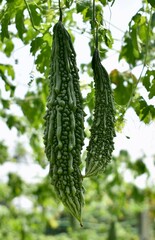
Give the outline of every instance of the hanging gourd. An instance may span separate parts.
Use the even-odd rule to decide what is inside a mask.
[[[50,173],[51,181],[58,197],[76,219],[77,218],[82,226],[81,214],[82,208],[84,204],[82,178],[80,169],[81,159],[81,151],[84,139],[84,114],[82,104],[82,98],[80,90],[78,71],[76,63],[76,54],[74,50],[70,35],[65,28],[60,17],[60,20],[55,25],[53,31],[53,41],[51,59],[50,92],[47,103],[47,110],[45,118],[45,128],[44,135],[45,151],[50,164]]]
[[[89,144],[87,148],[86,168],[86,172],[85,176],[92,176],[104,171],[111,158],[112,152],[114,148],[114,144],[113,139],[115,135],[114,125],[115,121],[115,117],[114,102],[112,93],[111,84],[108,74],[104,67],[102,65],[97,47],[94,51],[92,61],[92,67],[94,75],[95,89],[95,105],[93,123],[90,131],[91,135]]]
[[[92,62],[92,67],[94,76],[95,96],[95,104],[93,118],[93,122],[90,130],[91,134],[90,140],[87,149],[86,166],[85,177],[94,176],[104,171],[106,166],[110,162],[112,154],[114,147],[114,141],[113,141],[115,134],[114,123],[115,125],[115,115],[114,102],[110,79],[106,70],[101,63],[98,47],[98,26],[95,15],[95,0],[93,0],[93,16],[94,38],[94,42],[95,48],[93,53]]]

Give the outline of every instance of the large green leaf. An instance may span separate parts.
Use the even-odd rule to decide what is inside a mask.
[[[134,109],[140,120],[147,124],[151,122],[155,117],[155,106],[151,105],[148,105],[144,98],[141,96],[137,98],[136,97],[134,102],[133,100],[132,106]]]
[[[136,59],[137,61],[136,57],[137,59],[136,55],[137,51],[136,48],[135,50],[133,44],[132,39],[128,34],[128,32],[125,36],[124,43],[120,52],[119,59],[119,60],[124,58],[129,64],[132,64],[132,66],[136,66]]]
[[[15,74],[13,66],[8,64],[0,64],[0,71],[2,75],[1,76],[4,81],[6,77],[9,76],[10,76],[13,81],[15,77]]]
[[[115,69],[110,73],[110,77],[113,84],[115,84],[114,92],[114,96],[115,102],[119,105],[123,105],[127,104],[129,100],[132,96],[132,92],[135,82],[136,84],[136,80],[135,76],[128,72],[121,73],[117,70]]]
[[[65,6],[68,8],[70,8],[73,2],[73,0],[64,0]]]
[[[38,50],[40,50],[40,47],[43,43],[43,38],[41,37],[37,37],[33,39],[31,43],[31,47],[30,50],[33,55],[35,55]]]
[[[39,127],[43,120],[43,115],[45,108],[44,103],[43,105],[42,100],[40,96],[37,96],[35,92],[29,92],[25,95],[25,99],[21,100],[19,98],[18,103],[20,105],[24,115],[27,118],[31,125],[32,126],[35,128],[39,128]]]
[[[32,17],[31,21],[33,21],[34,26],[40,26],[40,24],[42,21],[42,16],[40,10],[41,9],[36,6],[38,5],[30,4],[29,7],[31,13],[31,17]]]
[[[91,3],[91,1],[89,0],[85,0],[87,1],[77,1],[76,4],[77,13],[79,13],[87,10],[85,9],[88,9],[90,7]]]
[[[12,77],[11,78],[13,81],[15,77],[15,73],[13,67],[14,66],[12,66],[8,64],[0,64],[0,75],[1,79],[5,82],[5,89],[6,91],[10,91],[10,95],[13,96],[14,94],[15,89],[15,85],[13,85],[13,84],[8,78],[8,77]]]
[[[5,38],[9,38],[10,35],[9,34],[8,26],[10,23],[10,18],[8,13],[5,13],[3,19],[2,17],[1,28],[1,38],[2,42],[3,42]]]
[[[137,29],[133,28],[131,32],[130,33],[132,41],[133,49],[134,52],[133,52],[136,59],[138,59],[140,57],[140,53],[141,49],[140,45],[138,41],[138,38]]]
[[[45,76],[47,76],[47,72],[49,72],[50,61],[51,55],[51,46],[49,46],[48,42],[44,42],[44,44],[42,46],[41,50],[36,59],[35,62],[37,66],[37,70],[42,73],[44,73]]]
[[[6,39],[5,38],[4,43],[3,47],[4,45],[4,50],[3,50],[7,57],[10,57],[13,51],[14,47],[13,41],[10,39]]]
[[[9,109],[10,107],[10,100],[8,100],[1,98],[1,97],[0,95],[0,100],[2,104],[3,108]]]
[[[124,58],[130,65],[131,63],[134,68],[140,59],[143,63],[145,55],[147,54],[149,54],[145,52],[149,50],[144,47],[148,45],[150,30],[151,33],[151,29],[149,30],[148,21],[147,20],[146,16],[143,16],[141,12],[142,10],[141,8],[132,18],[130,22],[129,23],[129,29],[124,36],[124,43],[121,50],[119,58],[120,59]]]
[[[148,95],[150,99],[154,97],[155,95],[155,70],[149,70],[149,68],[146,72],[145,76],[142,78],[142,82],[148,92]]]
[[[6,122],[8,127],[11,129],[14,127],[19,131],[17,132],[21,134],[25,133],[26,129],[26,125],[23,118],[21,117],[16,116],[11,114],[7,114],[9,115],[6,115],[6,120],[7,118]]]
[[[91,1],[89,0],[85,0],[87,1],[77,1],[76,3],[76,7],[77,13],[81,13],[83,17],[83,21],[85,22],[86,21],[90,21],[92,18],[92,8],[90,7],[91,5]]]
[[[19,38],[23,39],[23,35],[26,31],[26,29],[24,23],[24,9],[20,10],[16,13],[15,21],[16,23],[16,27],[18,31]]]

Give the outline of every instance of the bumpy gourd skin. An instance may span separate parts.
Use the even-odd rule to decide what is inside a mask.
[[[89,145],[87,148],[86,166],[86,170],[85,177],[92,176],[96,175],[104,170],[111,158],[112,152],[114,148],[114,144],[113,139],[115,135],[114,124],[115,120],[114,115],[115,117],[114,102],[112,94],[110,79],[104,67],[102,66],[99,54],[98,49],[95,49],[93,56],[92,63],[92,67],[94,75],[95,89],[95,102],[94,117],[93,124],[91,128],[91,135]]]
[[[80,170],[81,158],[80,157],[84,139],[84,114],[82,104],[82,98],[80,90],[78,71],[76,64],[76,55],[71,40],[70,36],[60,20],[54,27],[53,41],[51,59],[50,93],[48,99],[47,106],[47,110],[45,118],[45,130],[44,135],[45,151],[50,164],[50,171],[51,181],[59,198],[68,209],[72,215],[78,219],[81,224],[81,210],[84,203],[83,194],[82,178]]]

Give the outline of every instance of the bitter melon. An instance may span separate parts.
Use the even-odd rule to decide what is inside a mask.
[[[86,169],[85,177],[92,176],[96,175],[104,170],[111,158],[112,152],[114,148],[114,144],[113,139],[115,135],[114,122],[115,124],[115,116],[114,101],[112,93],[111,85],[109,77],[107,72],[103,66],[102,66],[100,58],[98,49],[95,49],[92,60],[92,67],[94,75],[95,89],[95,100],[94,117],[92,126],[90,131],[91,135],[89,144],[87,148]]]
[[[47,103],[47,111],[45,117],[45,127],[44,136],[45,152],[50,163],[50,171],[51,181],[58,196],[58,197],[76,219],[77,218],[82,226],[81,213],[82,207],[84,203],[83,193],[82,178],[80,170],[81,158],[81,151],[84,139],[84,115],[82,103],[82,96],[80,90],[78,71],[76,63],[76,54],[74,50],[70,35],[69,34],[61,21],[60,21],[55,24],[53,31],[53,39],[51,59],[50,92]]]

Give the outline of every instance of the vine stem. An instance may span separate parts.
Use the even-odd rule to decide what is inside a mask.
[[[141,79],[142,75],[144,71],[145,65],[145,63],[144,63],[141,71],[138,79],[136,84],[131,93],[131,96],[126,106],[126,111],[124,112],[126,112],[130,105],[132,101],[134,94],[139,83]]]
[[[95,30],[95,24],[96,18],[95,14],[96,14],[95,1],[96,0],[93,0],[93,27]]]
[[[30,18],[31,23],[33,28],[35,31],[39,31],[35,26],[31,12],[31,11],[28,4],[26,0],[24,0],[24,2],[28,11]]]
[[[93,34],[94,36],[95,48],[98,49],[98,28],[96,18],[96,11],[95,0],[93,0],[93,11],[92,20]]]
[[[60,13],[59,21],[63,22],[62,21],[62,11],[61,4],[61,0],[59,0],[59,15]]]

